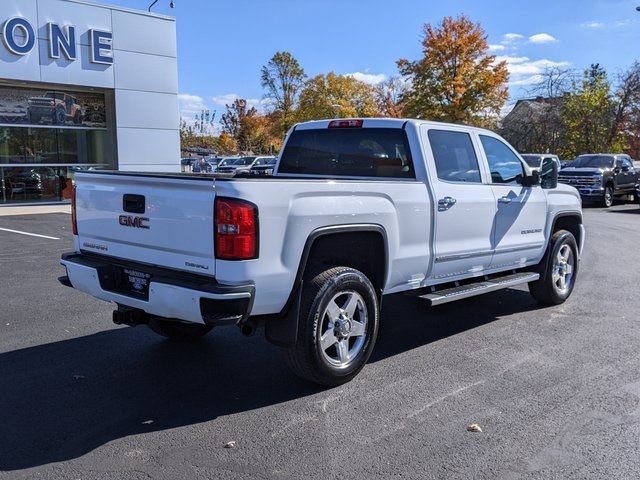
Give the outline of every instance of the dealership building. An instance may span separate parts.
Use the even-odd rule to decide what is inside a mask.
[[[0,15],[0,189],[0,205],[69,201],[73,173],[82,169],[109,169],[176,172],[180,170],[179,121],[177,86],[177,57],[175,20],[170,17],[78,0],[1,0]]]

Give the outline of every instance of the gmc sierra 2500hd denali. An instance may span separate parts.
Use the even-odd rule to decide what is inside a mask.
[[[416,120],[380,119],[343,119],[301,123],[290,129],[272,178],[215,178],[203,175],[153,174],[97,171],[77,173],[72,215],[75,251],[61,257],[67,273],[60,282],[115,304],[114,322],[129,325],[146,324],[155,332],[173,338],[197,338],[218,325],[237,324],[247,334],[264,324],[267,339],[285,348],[287,363],[301,377],[326,385],[337,385],[352,379],[365,364],[374,347],[380,323],[380,304],[383,295],[404,292],[434,305],[527,283],[531,294],[543,304],[562,304],[570,295],[575,283],[584,237],[580,198],[575,188],[557,184],[557,166],[543,166],[545,189],[540,186],[540,172],[531,170],[511,146],[494,133],[481,129]]]

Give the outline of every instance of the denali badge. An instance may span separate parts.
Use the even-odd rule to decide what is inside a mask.
[[[145,222],[149,222],[149,218],[145,217],[132,216],[124,215],[119,215],[119,224],[123,226],[138,228],[147,229],[151,228]]]

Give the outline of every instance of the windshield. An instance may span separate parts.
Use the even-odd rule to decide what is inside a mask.
[[[522,157],[529,167],[535,168],[540,167],[541,163],[541,157],[537,155],[522,155]]]
[[[606,168],[611,168],[613,164],[614,157],[610,156],[602,155],[580,155],[572,162],[567,166],[574,167],[583,167]]]
[[[46,92],[43,96],[43,98],[51,98],[51,99],[55,98],[55,96],[54,92]]]
[[[244,157],[234,160],[232,164],[238,166],[246,166],[251,165],[254,161],[256,157]]]

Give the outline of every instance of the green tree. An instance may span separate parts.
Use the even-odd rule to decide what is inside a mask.
[[[410,86],[403,96],[404,110],[405,115],[421,118],[462,123],[486,125],[496,120],[508,96],[507,82],[508,73],[505,61],[496,62],[496,57],[488,53],[487,37],[481,25],[462,15],[457,18],[445,17],[440,25],[435,26],[428,24],[424,24],[423,57],[415,61],[401,59],[397,63],[400,72]]]
[[[274,117],[277,123],[278,133],[283,137],[295,121],[294,116],[298,95],[304,84],[306,76],[303,68],[291,53],[285,52],[277,52],[261,70],[261,85],[266,91],[265,97],[272,102]]]
[[[378,111],[375,91],[372,86],[348,76],[338,75],[330,71],[327,75],[320,74],[307,81],[300,94],[297,116],[298,121],[304,121],[340,117],[370,117],[378,115]]]
[[[622,149],[622,138],[618,135],[612,136],[611,133],[614,128],[616,103],[611,92],[611,86],[605,70],[597,64],[593,64],[584,73],[581,81],[574,83],[572,92],[567,95],[561,113],[561,117],[566,129],[565,142],[559,153],[566,158],[574,158],[579,154],[603,152]]]

